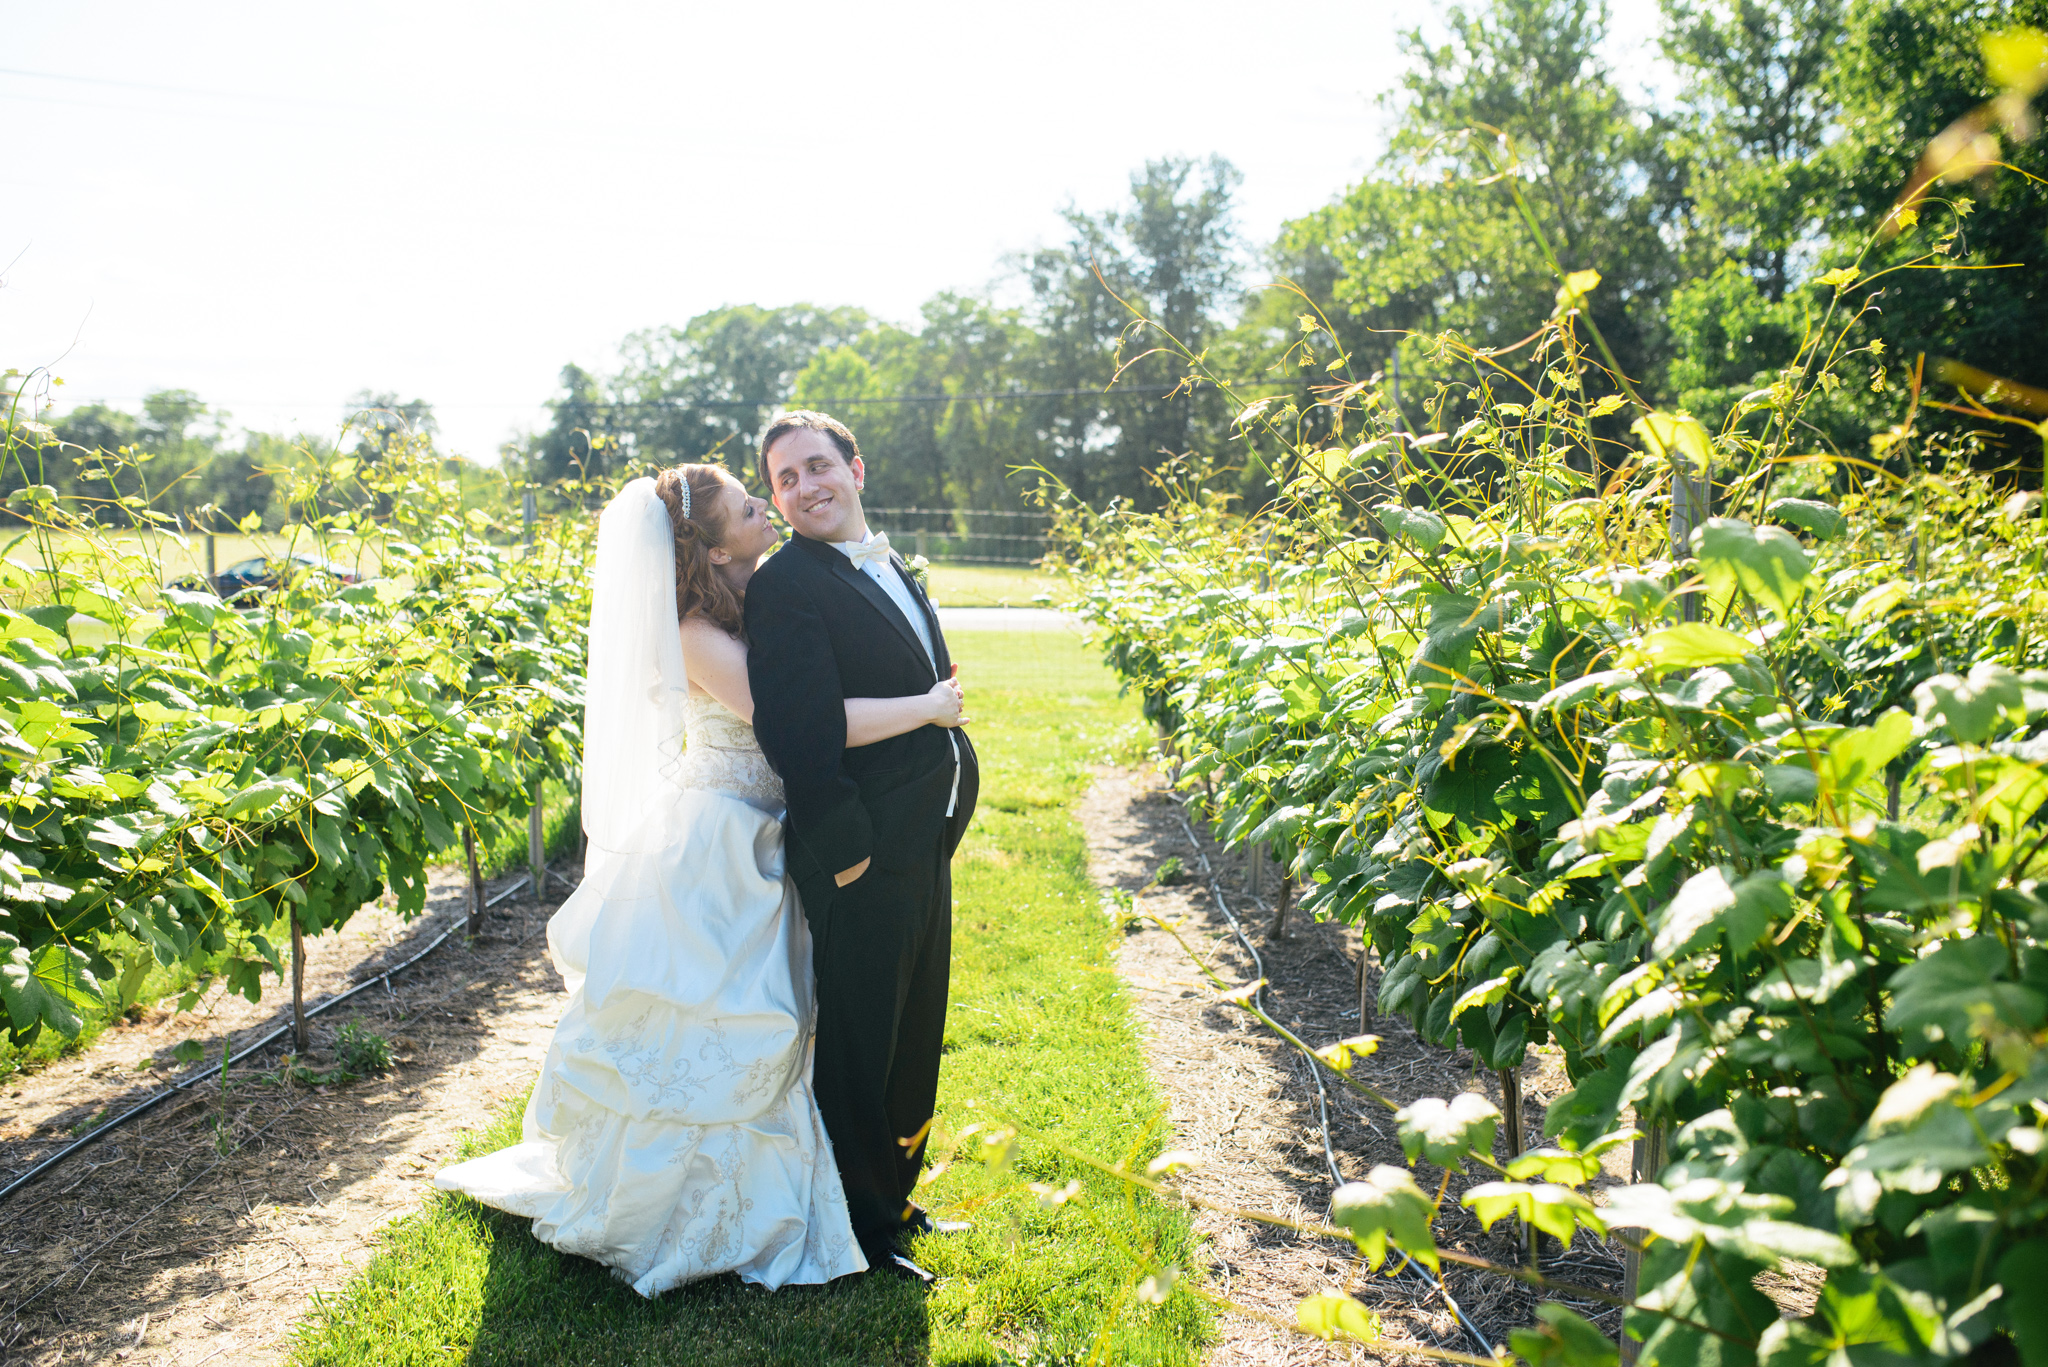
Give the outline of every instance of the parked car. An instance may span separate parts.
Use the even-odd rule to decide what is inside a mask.
[[[289,579],[308,573],[322,573],[342,585],[356,584],[362,576],[348,567],[309,553],[293,553],[282,556],[254,557],[229,566],[209,581],[203,576],[186,576],[168,587],[190,590],[210,589],[231,604],[252,602],[263,591],[276,588]]]

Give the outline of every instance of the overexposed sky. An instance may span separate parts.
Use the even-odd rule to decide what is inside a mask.
[[[0,1],[0,121],[10,165],[0,203],[0,369],[53,366],[61,408],[96,399],[133,407],[153,387],[188,387],[250,429],[333,433],[348,395],[367,386],[434,403],[445,448],[485,457],[518,428],[538,425],[564,362],[607,369],[624,334],[733,302],[855,304],[902,323],[936,290],[983,288],[1006,254],[1060,239],[1059,207],[1108,208],[1147,157],[1223,153],[1243,171],[1239,224],[1254,241],[1356,181],[1383,144],[1375,96],[1398,76],[1397,31],[1428,20],[1433,8],[1404,0],[1032,4],[804,3],[358,3],[331,6]],[[1648,79],[1654,0],[1619,0],[1612,57],[1626,85]]]

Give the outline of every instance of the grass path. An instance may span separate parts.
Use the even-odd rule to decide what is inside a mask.
[[[1133,1289],[1152,1262],[1189,1263],[1194,1235],[1184,1214],[1148,1200],[1135,1202],[1072,1162],[1027,1141],[1007,1174],[965,1156],[940,1171],[925,1191],[929,1207],[973,1219],[972,1233],[923,1240],[916,1256],[944,1279],[932,1293],[877,1277],[765,1294],[723,1277],[646,1303],[591,1262],[559,1255],[532,1239],[524,1222],[445,1194],[391,1229],[385,1247],[341,1297],[319,1308],[302,1329],[295,1360],[305,1364],[523,1363],[838,1364],[1065,1362],[1195,1363],[1211,1330],[1207,1307],[1182,1289],[1157,1306],[1137,1302]],[[1145,1073],[1130,1012],[1109,959],[1110,933],[1086,873],[1085,842],[1072,810],[1087,781],[1083,766],[1134,719],[1108,674],[1065,633],[959,633],[954,640],[984,765],[981,811],[955,865],[955,959],[938,1134],[1009,1115],[1098,1157],[1142,1159],[1161,1146],[1162,1102]],[[516,1140],[517,1111],[507,1111],[477,1137],[476,1152]],[[1025,1184],[1054,1189],[1082,1181],[1078,1199],[1045,1205]]]

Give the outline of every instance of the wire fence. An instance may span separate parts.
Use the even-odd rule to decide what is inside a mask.
[[[931,560],[983,564],[1034,564],[1045,554],[1051,514],[1039,511],[895,508],[869,508],[864,510],[874,525],[888,532],[894,546],[905,555],[922,555]]]

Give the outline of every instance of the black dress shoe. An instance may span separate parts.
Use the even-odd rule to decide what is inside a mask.
[[[937,1278],[902,1253],[892,1252],[871,1266],[872,1272],[922,1284],[928,1286],[934,1284]]]
[[[910,1235],[939,1234],[958,1234],[968,1232],[972,1227],[969,1222],[935,1219],[919,1208],[904,1224],[903,1233]]]

